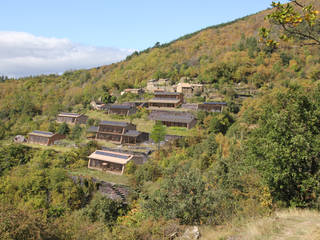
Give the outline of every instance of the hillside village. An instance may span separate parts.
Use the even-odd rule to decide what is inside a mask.
[[[11,239],[157,240],[162,239],[170,240],[205,239],[215,240],[292,239],[319,239],[320,199],[320,156],[319,152],[320,126],[320,37],[318,29],[320,25],[320,2],[311,0],[290,1],[290,5],[273,3],[272,8],[231,22],[206,28],[165,44],[157,44],[145,50],[133,53],[124,60],[113,64],[94,68],[68,71],[62,73],[18,78],[0,77],[0,238]],[[299,33],[308,31],[315,39],[287,34],[286,38],[281,24],[288,24]]]

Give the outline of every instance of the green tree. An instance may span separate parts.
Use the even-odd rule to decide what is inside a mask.
[[[164,140],[166,135],[166,126],[161,123],[162,122],[157,121],[155,125],[154,125],[152,130],[150,134],[151,139],[158,145],[158,152],[160,149],[160,142]]]
[[[67,123],[62,123],[59,127],[57,133],[64,135],[65,135],[69,134],[70,130],[70,129]]]
[[[258,169],[264,180],[269,186],[274,200],[284,202],[288,205],[311,206],[317,201],[315,196],[319,196],[320,190],[319,186],[320,174],[320,126],[319,122],[320,114],[320,103],[319,88],[314,91],[307,94],[304,89],[297,87],[290,87],[289,89],[276,92],[272,97],[274,101],[263,104],[263,110],[257,123],[257,127],[252,131],[246,144],[247,149],[245,154],[249,161],[249,165],[254,166]]]
[[[78,125],[80,124],[77,124],[72,128],[70,138],[74,140],[76,140],[80,138],[82,133],[82,128]]]

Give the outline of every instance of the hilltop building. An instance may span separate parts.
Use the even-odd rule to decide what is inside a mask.
[[[200,93],[200,95],[203,91],[203,85],[201,84],[182,83],[179,83],[178,85],[177,83],[176,91],[180,93],[182,93],[186,96],[190,96],[189,97],[197,93]]]
[[[28,134],[28,142],[47,146],[53,145],[57,141],[65,138],[65,136],[60,134],[55,134],[51,132],[48,132],[35,130],[34,131]]]
[[[169,111],[154,111],[150,113],[149,118],[151,120],[158,121],[162,122],[162,124],[167,126],[168,127],[173,127],[171,126],[180,127],[185,127],[189,129],[193,128],[196,125],[197,121],[193,114],[187,112]]]
[[[125,89],[125,90],[121,92],[121,95],[128,93],[137,94],[139,95],[144,93],[144,90],[141,88],[134,88],[132,89]]]
[[[136,113],[136,105],[134,104],[127,103],[125,104],[110,104],[108,107],[108,114],[115,114],[119,115],[128,116],[133,114]]]
[[[91,154],[92,155],[88,156],[89,159],[88,164],[88,168],[98,170],[106,171],[117,174],[123,174],[125,167],[125,166],[128,162],[132,160],[133,156],[134,155],[122,153],[117,152],[100,150],[97,150]]]
[[[169,107],[174,108],[180,106],[183,102],[184,101],[182,93],[172,92],[158,92],[154,93],[155,97],[152,99],[148,101],[148,106],[151,107]]]
[[[90,132],[96,133],[96,139],[111,141],[118,144],[135,144],[140,143],[149,139],[149,137],[148,133],[141,132],[136,130],[136,126],[132,124],[127,122],[105,121],[101,121],[98,127],[91,127]]]
[[[57,122],[61,123],[63,122],[73,124],[86,124],[88,118],[87,116],[83,114],[71,113],[60,113],[57,118]]]

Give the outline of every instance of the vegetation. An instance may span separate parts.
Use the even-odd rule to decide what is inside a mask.
[[[206,29],[164,45],[157,44],[143,52],[133,54],[125,61],[95,69],[66,72],[60,76],[53,75],[32,77],[17,80],[7,79],[0,84],[0,239],[170,239],[174,236],[181,236],[188,225],[200,225],[203,232],[210,234],[215,225],[232,224],[261,217],[261,222],[254,220],[256,225],[240,225],[240,233],[231,228],[231,233],[216,235],[223,239],[239,236],[250,239],[256,239],[261,236],[251,234],[246,226],[256,229],[263,225],[259,234],[265,237],[289,236],[294,229],[291,224],[300,218],[308,225],[297,223],[300,228],[314,230],[311,226],[312,220],[307,220],[299,210],[291,215],[277,214],[279,208],[295,207],[315,210],[306,210],[306,215],[317,221],[320,208],[319,195],[319,174],[320,94],[319,47],[314,44],[309,45],[310,39],[298,38],[290,39],[281,45],[267,46],[257,40],[259,26],[270,27],[262,20],[268,15],[275,17],[284,9],[275,4],[275,9],[256,14],[223,26]],[[83,140],[88,126],[60,124],[53,122],[58,111],[74,111],[88,114],[94,126],[101,119],[115,118],[93,110],[89,106],[92,99],[101,99],[106,102],[114,102],[116,95],[121,102],[138,96],[119,96],[120,91],[128,87],[143,87],[148,79],[154,76],[159,77],[167,76],[175,83],[181,76],[196,77],[199,82],[208,84],[207,100],[213,96],[223,96],[229,105],[222,113],[198,112],[198,124],[192,131],[184,130],[186,136],[165,144],[143,165],[130,164],[124,176],[111,175],[87,169],[87,156],[100,147],[100,142]],[[68,134],[61,146],[43,147],[27,144],[12,144],[12,137],[35,129]],[[132,191],[125,202],[112,201],[99,193],[94,179],[128,185]],[[146,121],[147,111],[142,109],[129,120],[138,124],[138,130],[147,129],[156,143],[162,141],[166,127]],[[268,37],[283,35],[283,28],[274,28]],[[245,95],[255,96],[239,101],[239,92],[247,88]],[[319,3],[315,2],[312,7],[302,11],[317,11]],[[312,28],[320,27],[317,17]],[[299,8],[288,8],[292,15]],[[168,128],[167,133],[183,130]],[[312,232],[316,239],[318,232]],[[301,230],[301,236],[307,235]]]

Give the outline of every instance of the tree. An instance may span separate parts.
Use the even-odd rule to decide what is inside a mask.
[[[158,144],[158,152],[160,149],[160,142],[164,140],[165,139],[166,131],[166,126],[164,126],[161,122],[157,121],[155,125],[154,125],[150,135],[151,139],[157,144]]]
[[[66,124],[65,122],[61,124],[58,129],[58,133],[64,135],[68,134],[70,131],[70,129],[67,123]]]
[[[304,89],[292,85],[288,90],[283,90],[272,94],[273,101],[262,104],[263,110],[257,123],[257,127],[252,131],[246,144],[246,154],[249,166],[254,166],[258,169],[264,180],[268,185],[274,200],[284,202],[288,205],[309,206],[314,206],[316,202],[320,192],[319,182],[320,178],[320,126],[319,122],[320,114],[320,103],[319,88],[307,94]]]
[[[302,44],[307,45],[316,45],[320,46],[320,26],[319,11],[317,11],[313,5],[306,5],[300,2],[301,1],[291,0],[290,3],[284,4],[279,3],[281,2],[272,2],[271,6],[276,9],[266,17],[270,22],[272,26],[276,26],[280,27],[282,32],[279,36],[280,39],[285,40],[292,39],[299,40],[303,40]],[[278,43],[277,41],[272,39],[271,34],[271,29],[261,28],[260,31],[261,41],[265,43],[268,47],[275,48],[277,47]]]

